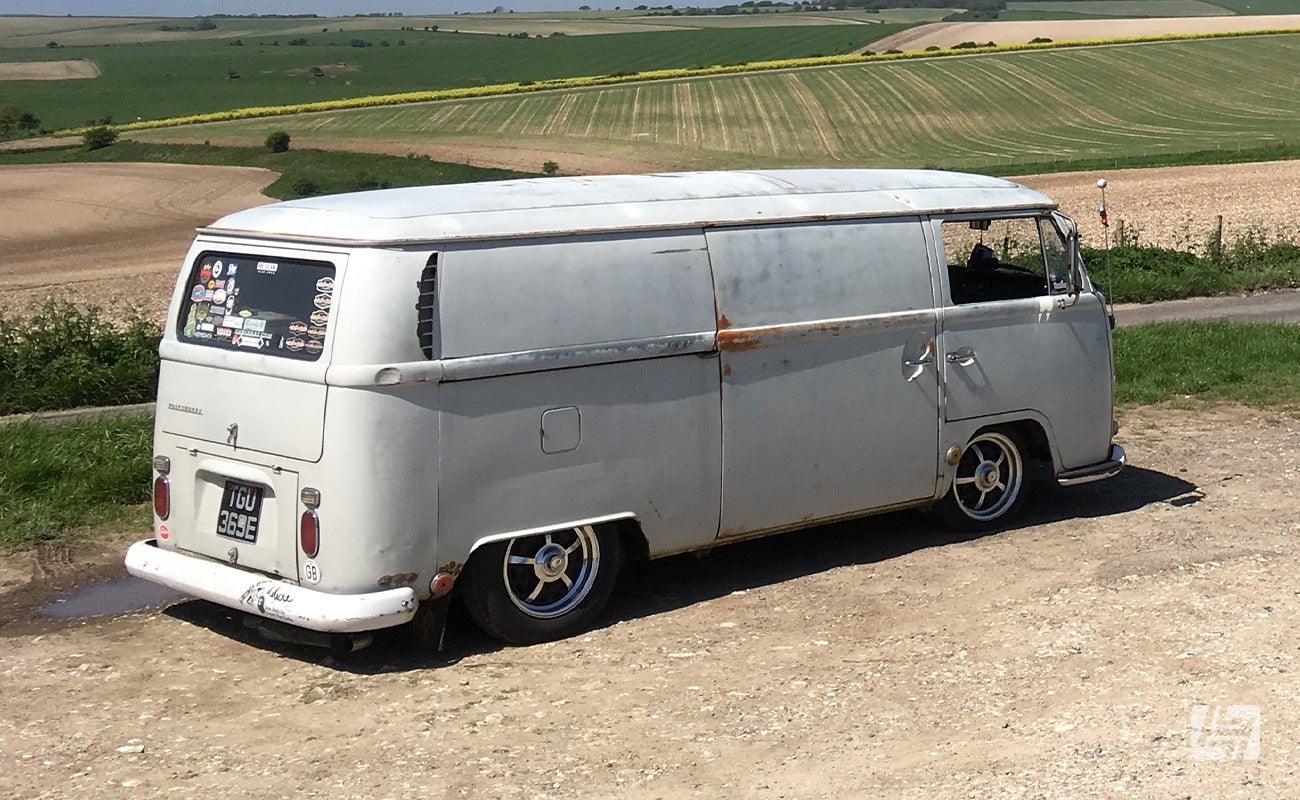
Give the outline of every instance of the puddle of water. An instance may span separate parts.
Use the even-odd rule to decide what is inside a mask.
[[[58,599],[41,607],[38,612],[46,615],[65,619],[120,615],[162,605],[184,597],[182,593],[168,587],[132,576],[112,583],[90,587],[70,596]]]

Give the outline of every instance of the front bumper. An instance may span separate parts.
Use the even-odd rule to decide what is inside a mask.
[[[189,595],[270,619],[313,630],[334,633],[353,633],[401,625],[412,618],[419,604],[413,589],[407,587],[362,594],[331,594],[310,589],[216,562],[159,548],[155,539],[133,544],[128,550],[125,561],[128,572],[137,577],[167,586]]]
[[[1099,463],[1062,472],[1057,475],[1057,483],[1061,486],[1072,486],[1105,479],[1113,476],[1121,471],[1126,463],[1126,454],[1122,447],[1112,443],[1108,459]]]

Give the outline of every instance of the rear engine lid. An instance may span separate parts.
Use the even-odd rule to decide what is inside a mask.
[[[236,457],[245,450],[309,462],[318,461],[322,455],[327,387],[322,384],[166,360],[160,370],[157,415],[157,425],[161,431],[211,444],[205,448],[226,457]],[[216,451],[210,445],[220,445]]]

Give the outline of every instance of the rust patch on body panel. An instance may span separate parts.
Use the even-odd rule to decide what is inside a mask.
[[[718,330],[723,330],[731,328],[733,324],[724,313],[718,316],[717,324]]]
[[[720,350],[736,352],[781,344],[795,344],[807,339],[836,338],[847,335],[854,335],[880,327],[880,323],[875,320],[838,320],[741,328],[733,330],[724,329],[722,321],[729,327],[733,324],[724,316],[720,318],[716,344]]]
[[[417,573],[411,572],[381,576],[376,583],[381,588],[397,587],[413,584],[417,578]]]
[[[720,330],[717,339],[719,349],[734,352],[756,349],[763,346],[764,333],[762,329],[747,329],[743,331],[726,331]]]
[[[446,573],[450,575],[454,578],[459,576],[464,566],[464,565],[458,562],[452,561],[437,568],[436,573]]]

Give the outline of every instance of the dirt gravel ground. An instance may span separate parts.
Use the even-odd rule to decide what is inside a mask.
[[[1250,232],[1271,239],[1295,239],[1300,228],[1300,160],[1240,164],[1071,172],[1010,178],[1045,193],[1060,204],[1063,211],[1078,220],[1084,243],[1100,248],[1106,240],[1097,210],[1103,196],[1096,185],[1098,178],[1107,179],[1106,200],[1112,243],[1123,226],[1127,236],[1142,244],[1203,252],[1211,232],[1217,228],[1217,217],[1222,215],[1224,243],[1231,243]]]
[[[903,50],[921,50],[931,46],[946,48],[964,42],[1008,44],[1026,43],[1037,37],[1049,38],[1057,42],[1177,34],[1300,29],[1300,15],[1262,15],[1256,16],[1172,17],[1168,18],[962,22],[933,23],[916,27],[871,43],[868,48],[877,52],[894,49]]]
[[[942,532],[923,514],[894,515],[805,531],[650,564],[628,577],[598,630],[571,640],[527,648],[499,649],[459,620],[441,657],[411,655],[391,636],[350,657],[258,641],[229,612],[197,600],[125,617],[63,623],[31,612],[34,595],[7,590],[0,636],[0,795],[19,798],[255,797],[700,798],[1293,798],[1300,781],[1300,678],[1295,633],[1300,604],[1299,420],[1290,415],[1222,407],[1194,410],[1149,407],[1124,414],[1121,436],[1133,466],[1109,483],[1046,491],[1022,527],[970,539]],[[101,559],[72,550],[36,558],[48,591]],[[1259,711],[1258,758],[1245,759],[1251,727],[1226,729],[1228,705]]]

